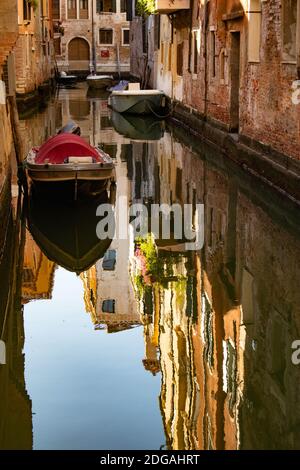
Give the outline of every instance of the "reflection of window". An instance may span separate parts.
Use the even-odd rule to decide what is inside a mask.
[[[115,313],[115,300],[111,299],[107,299],[109,300],[104,300],[102,303],[102,312],[105,313]]]
[[[99,40],[100,44],[112,45],[113,43],[113,30],[111,29],[100,29],[99,32]]]
[[[236,350],[234,346],[230,340],[225,340],[227,341],[223,341],[223,354],[224,358],[223,379],[223,389],[229,396],[229,408],[232,413],[236,401],[237,375],[237,357]]]
[[[59,37],[55,38],[54,38],[53,42],[54,42],[55,55],[61,55],[61,38]]]
[[[214,343],[213,320],[213,312],[212,307],[205,293],[202,296],[202,319],[201,326],[202,338],[204,342],[205,346],[204,353],[205,358],[211,369],[214,364]]]
[[[76,19],[77,17],[76,4],[76,0],[68,0],[68,19]]]
[[[34,274],[32,269],[30,268],[24,268],[22,274],[22,278],[23,284],[27,284],[33,282],[34,278]]]
[[[282,26],[283,58],[284,61],[296,62],[296,47],[297,25],[297,0],[285,0],[282,4]]]
[[[116,11],[116,0],[97,0],[96,7],[96,11],[98,14],[103,13],[115,13]]]
[[[123,29],[122,32],[122,44],[125,45],[129,45],[130,41],[129,32],[131,31],[128,29]]]
[[[108,128],[112,127],[111,126],[110,120],[108,116],[101,116],[100,120],[101,124],[101,129]]]
[[[28,0],[23,0],[23,19],[26,20],[30,21],[31,19],[31,5],[26,1]]]
[[[105,254],[102,264],[103,270],[107,271],[111,271],[115,270],[116,258],[116,250],[108,250]]]
[[[102,144],[101,147],[104,151],[105,152],[110,155],[111,158],[116,158],[117,152],[117,145],[115,144]]]
[[[121,0],[120,5],[120,10],[122,13],[127,11],[127,4],[126,0]]]
[[[80,0],[79,2],[80,12],[79,10],[80,18],[81,19],[88,19],[88,0]]]
[[[84,117],[89,115],[90,111],[90,105],[89,101],[71,100],[70,99],[69,105],[69,109],[71,117],[76,119]]]

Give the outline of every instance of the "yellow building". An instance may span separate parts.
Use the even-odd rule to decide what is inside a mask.
[[[48,0],[18,0],[18,15],[19,35],[15,49],[16,75],[16,89],[17,93],[22,94],[35,92],[38,88],[49,80],[54,74],[54,58],[53,43],[51,2]]]
[[[34,241],[29,232],[27,232],[27,235],[24,254],[24,260],[22,278],[22,300],[24,304],[31,300],[38,299],[51,299],[54,280],[54,276],[56,265],[45,256]]]

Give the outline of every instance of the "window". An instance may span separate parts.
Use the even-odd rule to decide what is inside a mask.
[[[68,9],[68,19],[76,19],[77,17],[77,9],[76,0],[68,0],[68,5],[67,3]]]
[[[105,13],[115,13],[116,11],[116,0],[97,0],[96,7],[96,11],[98,14]]]
[[[113,44],[113,30],[111,29],[100,29],[99,32],[99,42],[100,44],[111,45]]]
[[[261,0],[250,0],[249,4],[250,10],[248,13],[248,62],[259,62],[260,58],[260,53],[261,31]]]
[[[79,0],[79,6],[80,10],[79,11],[79,15],[80,19],[88,19],[88,0]]]
[[[120,9],[121,13],[123,13],[127,11],[127,1],[125,0],[121,0],[120,3]]]
[[[60,0],[53,0],[52,5],[52,15],[53,19],[60,19]]]
[[[177,44],[177,75],[182,76],[183,72],[183,43],[179,43],[181,44]]]
[[[116,260],[116,250],[108,250],[105,254],[104,258],[103,259],[102,266],[104,271],[111,271],[115,270]]]
[[[28,0],[23,0],[23,20],[31,21],[31,5],[26,1]]]
[[[283,50],[282,57],[283,61],[290,62],[296,62],[297,57],[296,43],[297,45],[297,0],[285,0],[282,4],[282,36]]]
[[[221,82],[224,82],[225,80],[225,51],[223,48],[220,53],[220,68],[220,78]]]
[[[210,36],[210,44],[211,58],[210,62],[211,68],[211,76],[213,79],[216,75],[216,38],[215,31],[211,31]]]
[[[107,299],[109,300],[104,300],[102,303],[102,312],[105,313],[115,313],[115,300],[111,299]]]
[[[200,30],[194,30],[192,33],[192,46],[191,65],[191,71],[193,75],[197,75],[198,73],[199,56],[200,50]]]
[[[122,32],[122,45],[129,45],[130,43],[130,30],[128,29],[123,29]]]

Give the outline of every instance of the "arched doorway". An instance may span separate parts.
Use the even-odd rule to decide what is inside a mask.
[[[90,48],[89,44],[84,38],[76,37],[69,42],[68,48],[69,70],[89,70],[90,54]]]

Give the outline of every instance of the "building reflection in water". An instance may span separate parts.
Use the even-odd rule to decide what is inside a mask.
[[[217,168],[209,154],[203,161],[189,149],[189,145],[181,144],[167,133],[162,141],[144,146],[133,144],[133,199],[146,203],[150,200],[161,203],[205,203],[205,245],[200,252],[184,252],[180,243],[169,246],[151,235],[136,243],[134,255],[131,261],[132,275],[144,329],[146,349],[145,367],[155,373],[161,369],[162,381],[160,401],[168,449],[231,449],[300,448],[298,387],[300,371],[291,361],[291,343],[298,337],[300,292],[298,288],[300,251],[299,236],[295,211],[258,186],[256,194],[251,190],[251,181],[241,174],[235,174],[225,168]]]
[[[0,218],[2,223],[0,233],[1,248],[0,257],[0,277],[1,281],[0,298],[0,338],[5,350],[5,357],[1,353],[0,379],[0,449],[32,449],[32,414],[31,401],[26,389],[24,374],[24,356],[23,352],[24,341],[23,312],[21,286],[21,275],[20,266],[22,266],[25,237],[25,226],[21,224],[22,212],[22,203],[21,198],[12,198],[10,188],[4,188],[0,195]]]
[[[111,117],[106,96],[86,97],[86,89],[61,91],[59,100],[44,111],[40,120],[42,129],[46,118],[50,135],[70,118],[79,122],[83,135],[93,144],[99,144],[115,158],[117,175],[117,196],[127,197],[128,206],[135,202],[192,205],[203,203],[205,208],[205,244],[202,250],[186,252],[183,240],[164,240],[150,233],[144,238],[134,239],[130,227],[128,240],[113,240],[104,257],[80,275],[83,284],[85,307],[95,328],[116,332],[141,324],[143,328],[145,351],[141,366],[154,375],[161,374],[161,388],[159,401],[166,438],[166,446],[170,449],[229,449],[300,448],[300,368],[291,362],[291,343],[298,338],[300,312],[299,269],[300,249],[298,215],[290,203],[263,187],[198,143],[196,147],[175,129],[164,133],[156,132],[158,140],[147,141],[131,137],[128,128],[120,135],[111,124],[117,121],[119,133],[123,121]],[[11,216],[6,208],[7,226],[13,235],[7,239],[1,262],[1,279],[5,279],[1,289],[1,316],[7,350],[7,365],[0,365],[0,448],[32,448],[31,404],[24,382],[24,358],[22,352],[24,338],[21,301],[51,297],[55,267],[27,235],[24,255],[23,288],[12,279],[18,279],[15,257],[19,256],[20,236],[14,231],[13,216],[17,210],[17,204]],[[38,126],[29,121],[22,122],[24,133],[36,133]],[[13,298],[9,286],[15,284],[19,286]],[[5,306],[9,305],[7,320],[5,325]],[[38,139],[36,135],[28,137],[28,141]],[[11,244],[14,236],[18,237],[17,243]]]

